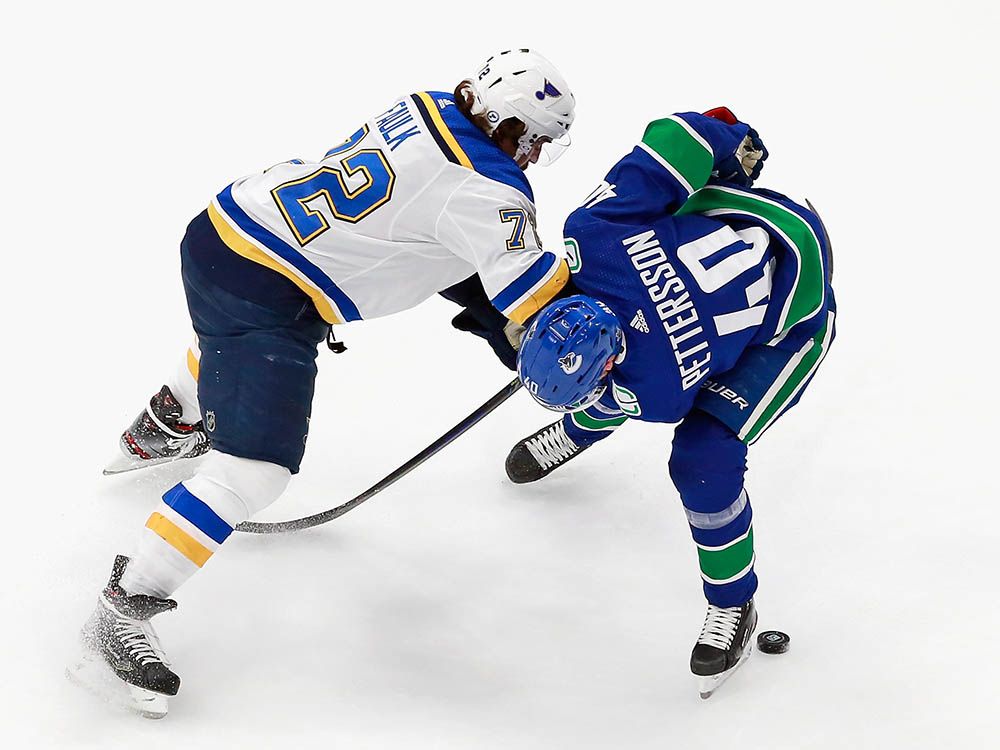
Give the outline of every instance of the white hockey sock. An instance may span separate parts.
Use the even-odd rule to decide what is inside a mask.
[[[141,535],[138,546],[121,581],[122,587],[129,593],[144,593],[163,598],[170,596],[208,560],[231,533],[235,526],[275,501],[286,488],[291,475],[286,468],[272,463],[236,457],[213,450],[209,452],[195,476],[169,490],[149,518]]]
[[[180,363],[166,383],[182,408],[181,421],[187,424],[194,424],[201,420],[200,408],[197,391],[197,381],[199,373],[200,350],[196,338]]]

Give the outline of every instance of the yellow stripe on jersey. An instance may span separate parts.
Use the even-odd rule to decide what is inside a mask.
[[[198,359],[190,347],[187,352],[187,366],[190,373],[196,382],[199,378],[200,364]]]
[[[155,533],[200,568],[214,553],[207,548],[167,518],[159,513],[153,512],[147,521],[146,527]]]
[[[329,301],[321,291],[304,280],[285,266],[275,260],[261,249],[246,239],[231,226],[213,203],[208,206],[209,217],[216,231],[226,246],[241,256],[264,266],[281,274],[290,280],[312,299],[318,311],[325,321],[332,324],[344,323],[334,311]]]
[[[527,299],[514,309],[508,317],[516,323],[523,325],[526,320],[551,301],[556,294],[563,288],[569,279],[570,273],[566,261],[561,259],[554,273],[534,291],[530,295]]]
[[[425,92],[419,92],[417,95],[422,101],[426,107],[432,123],[456,157],[461,165],[467,168],[475,170],[473,164],[445,123],[441,115],[437,104],[431,96]]]

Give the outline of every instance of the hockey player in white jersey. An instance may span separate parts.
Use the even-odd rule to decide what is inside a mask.
[[[209,452],[193,477],[171,488],[148,519],[133,557],[117,556],[110,581],[83,633],[92,665],[111,672],[132,706],[149,717],[166,714],[166,697],[177,693],[181,679],[170,669],[149,618],[177,606],[169,597],[215,553],[237,525],[279,498],[303,456],[313,394],[317,348],[334,325],[395,313],[452,287],[449,297],[461,302],[464,294],[485,295],[512,330],[526,321],[561,289],[570,275],[565,261],[542,249],[536,234],[533,195],[524,171],[531,163],[550,161],[568,144],[575,100],[561,74],[542,56],[523,48],[496,55],[452,92],[419,92],[395,101],[316,162],[293,160],[238,180],[220,192],[189,226],[181,245],[182,276],[197,340],[174,375],[121,437],[122,454],[109,473]],[[74,672],[85,681],[91,675],[84,669]]]

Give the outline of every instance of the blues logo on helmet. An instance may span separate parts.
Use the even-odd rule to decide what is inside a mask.
[[[608,307],[598,300],[584,295],[576,295],[552,302],[538,314],[522,340],[518,355],[518,375],[533,398],[548,409],[567,412],[585,408],[599,399],[605,390],[608,371],[624,346],[624,335],[618,319]]]

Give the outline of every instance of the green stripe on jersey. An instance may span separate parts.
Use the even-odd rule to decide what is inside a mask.
[[[741,431],[741,439],[748,444],[754,442],[760,434],[770,423],[776,414],[781,410],[803,383],[813,372],[825,353],[830,321],[829,316],[827,321],[806,346],[808,347],[798,362],[790,372],[781,372],[779,379],[784,378],[783,382],[776,381],[774,385],[778,386],[778,390],[766,405],[753,424]]]
[[[735,577],[747,569],[751,564],[754,558],[753,535],[752,525],[747,533],[728,545],[717,548],[705,548],[699,545],[698,550],[699,561],[701,572],[704,578],[710,582],[723,582]]]
[[[595,431],[613,430],[623,424],[628,418],[627,416],[600,418],[596,418],[589,415],[582,411],[571,413],[571,418],[576,425],[584,430]]]
[[[672,117],[651,122],[647,127],[642,142],[682,177],[690,190],[696,190],[704,185],[709,178],[714,167],[714,156],[703,140],[699,139],[687,125],[677,118]]]
[[[677,211],[677,215],[695,213],[712,215],[730,212],[749,215],[761,219],[786,239],[799,262],[799,270],[795,285],[788,298],[777,332],[782,333],[803,320],[810,318],[823,307],[826,287],[823,252],[818,240],[810,225],[799,215],[770,199],[722,187],[708,186],[697,192]]]

